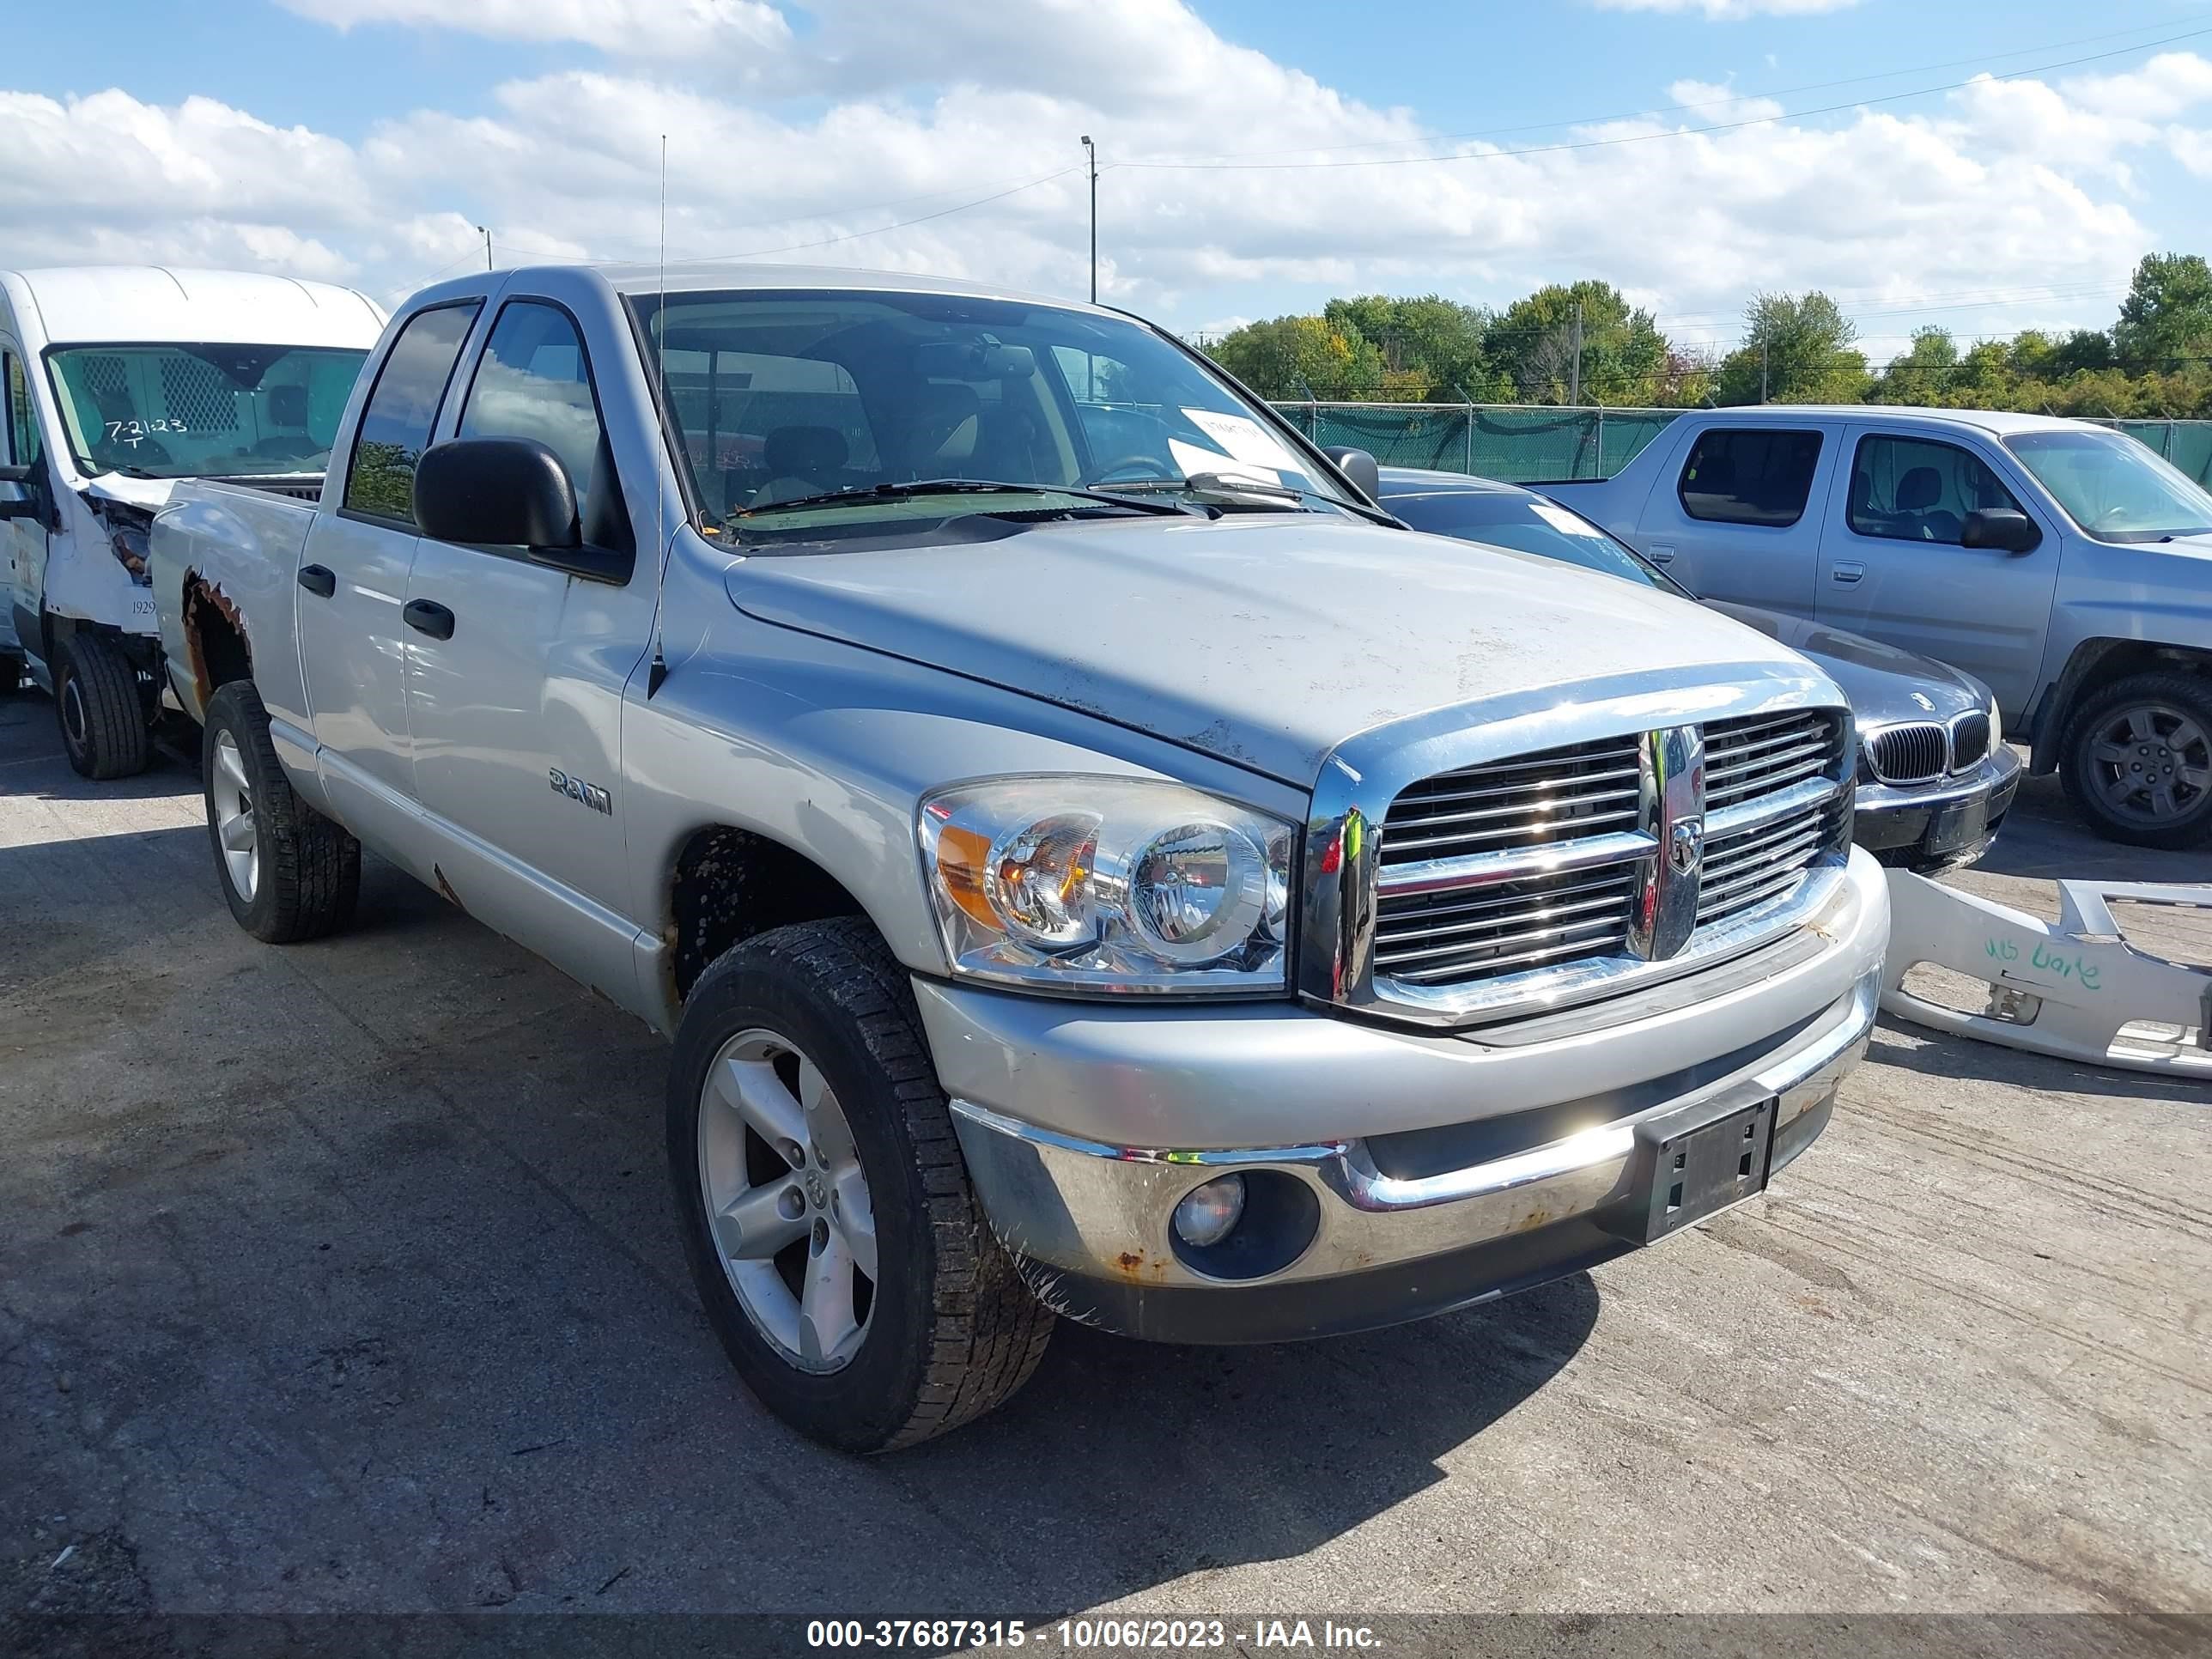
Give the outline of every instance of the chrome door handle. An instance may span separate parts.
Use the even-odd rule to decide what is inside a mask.
[[[1838,561],[1832,566],[1832,581],[1840,585],[1849,585],[1857,583],[1864,574],[1864,563],[1857,561]]]
[[[1676,550],[1672,545],[1655,544],[1650,548],[1647,556],[1652,563],[1662,566],[1671,564],[1676,556]]]

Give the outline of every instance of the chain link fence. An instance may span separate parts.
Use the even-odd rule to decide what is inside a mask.
[[[1522,483],[1604,478],[1616,473],[1684,410],[1512,405],[1281,402],[1273,406],[1320,446],[1352,445],[1370,451],[1382,465],[1425,468]],[[2100,421],[2135,437],[2197,481],[2212,489],[2212,421]]]

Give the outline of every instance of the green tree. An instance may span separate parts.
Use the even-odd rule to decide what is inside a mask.
[[[1385,396],[1420,391],[1421,395],[1451,400],[1486,395],[1491,376],[1482,339],[1490,318],[1486,311],[1434,295],[1401,299],[1376,295],[1330,301],[1323,310],[1323,319],[1346,334],[1356,334],[1376,346],[1384,367]]]
[[[1371,398],[1382,381],[1384,366],[1380,352],[1363,336],[1314,316],[1289,316],[1245,325],[1225,337],[1212,351],[1214,360],[1264,398],[1285,401],[1312,397],[1326,400]]]
[[[1869,402],[1925,405],[1941,404],[1960,361],[1955,342],[1948,331],[1935,325],[1915,330],[1908,349],[1894,357],[1865,394]]]
[[[1761,402],[1846,403],[1860,401],[1868,389],[1869,375],[1864,355],[1853,348],[1856,329],[1828,296],[1814,289],[1800,297],[1782,294],[1759,294],[1747,308],[1744,343],[1723,361],[1717,377],[1716,400],[1724,405]]]
[[[1563,404],[1577,394],[1583,404],[1649,403],[1660,397],[1668,377],[1670,346],[1648,311],[1632,307],[1618,289],[1602,281],[1583,280],[1570,285],[1551,284],[1511,304],[1493,320],[1483,338],[1487,356],[1515,400]],[[1580,376],[1576,372],[1576,318],[1580,307]]]
[[[2212,270],[2203,256],[2196,254],[2148,254],[2140,261],[2112,334],[2115,350],[2123,365],[2134,374],[2177,369],[2190,361],[2212,356]]]

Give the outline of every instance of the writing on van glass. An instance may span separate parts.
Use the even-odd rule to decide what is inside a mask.
[[[113,421],[105,422],[108,441],[112,443],[122,443],[135,447],[146,439],[162,434],[185,434],[189,428],[181,419],[155,418]]]
[[[2075,981],[2086,990],[2093,992],[2100,990],[2101,969],[2082,955],[2057,949],[2040,939],[2033,944],[2028,954],[2028,966],[2060,980]],[[2022,953],[2019,941],[2008,939],[1989,938],[1984,940],[1985,954],[1992,959],[2006,963],[2019,962]]]
[[[550,787],[552,790],[603,814],[612,815],[611,794],[604,787],[569,776],[558,769],[550,769]]]

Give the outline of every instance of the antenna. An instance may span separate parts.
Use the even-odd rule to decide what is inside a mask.
[[[667,141],[665,131],[660,137],[660,188],[654,346],[654,390],[657,421],[662,424],[665,442],[668,408],[665,386],[665,356],[666,325],[665,236],[667,189],[666,160]],[[648,701],[658,691],[666,675],[660,617],[665,614],[670,543],[665,532],[665,489],[656,466],[656,541],[659,570],[659,591],[656,595],[653,654],[646,691]]]

